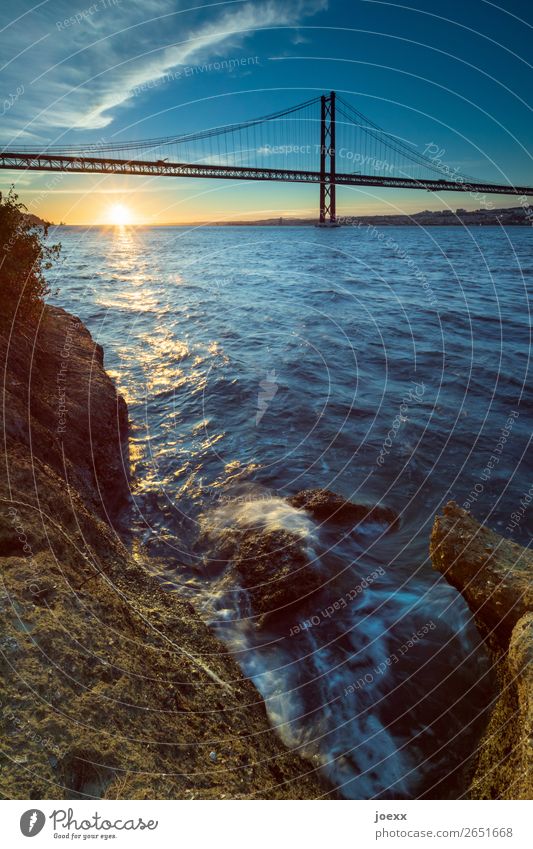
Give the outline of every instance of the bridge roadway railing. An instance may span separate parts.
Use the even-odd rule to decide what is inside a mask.
[[[158,160],[150,161],[114,158],[75,156],[4,151],[0,155],[0,168],[7,170],[28,170],[83,173],[119,174],[258,181],[270,181],[304,183],[321,183],[324,177],[319,171],[215,165],[199,163],[183,163]],[[467,181],[463,179],[451,180],[431,179],[427,180],[386,176],[342,173],[336,172],[334,181],[335,185],[364,186],[425,190],[429,192],[451,191],[533,196],[533,187]]]

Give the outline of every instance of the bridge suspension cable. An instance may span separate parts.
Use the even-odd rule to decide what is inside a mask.
[[[453,169],[436,162],[429,157],[416,151],[412,146],[382,128],[342,98],[337,96],[337,113],[341,115],[347,123],[352,125],[358,130],[383,148],[381,156],[368,157],[366,162],[370,162],[373,158],[389,167],[389,170],[394,170],[398,172],[397,176],[409,176],[406,168],[402,161],[412,163],[429,172],[433,175],[448,175],[460,181],[476,182],[477,178],[461,173],[457,169]],[[387,150],[392,152],[395,156],[390,160],[382,153]]]
[[[17,146],[17,150],[28,153],[41,154],[47,153],[54,154],[76,155],[95,148],[102,153],[112,153],[137,151],[147,148],[156,148],[171,145],[178,145],[229,134],[252,128],[278,120],[303,110],[320,102],[321,97],[317,96],[292,107],[239,123],[220,125],[200,131],[177,135],[126,141],[99,141],[95,143],[85,144],[48,145],[44,147],[30,146]]]
[[[504,185],[472,178],[432,160],[401,138],[386,131],[333,91],[327,95],[317,96],[290,107],[239,123],[235,122],[177,135],[135,140],[103,140],[86,144],[5,147],[0,153],[0,169],[121,174],[316,183],[320,184],[320,211],[323,224],[327,215],[334,224],[336,212],[335,189],[340,185],[422,189],[433,192],[451,191],[533,195],[532,187]]]

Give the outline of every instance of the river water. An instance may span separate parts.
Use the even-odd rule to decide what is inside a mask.
[[[530,346],[528,299],[533,273],[532,228],[338,228],[245,227],[58,228],[53,236],[64,244],[61,264],[51,275],[52,301],[79,315],[105,350],[105,362],[130,406],[133,534],[153,557],[153,568],[167,589],[187,595],[264,697],[270,720],[286,743],[321,765],[339,795],[354,798],[458,797],[464,790],[464,766],[475,746],[494,687],[487,658],[462,597],[433,571],[427,554],[433,516],[451,497],[503,534],[523,543],[532,536],[528,512],[516,522],[511,516],[531,484],[526,455],[531,397],[527,390]],[[294,612],[260,628],[240,586],[225,569],[211,567],[204,541],[231,526],[249,526],[295,530],[325,576],[323,588]],[[308,487],[326,487],[356,502],[390,505],[400,516],[400,526],[389,534],[377,526],[335,537],[286,503],[286,497]],[[499,462],[487,473],[484,469],[499,443]]]

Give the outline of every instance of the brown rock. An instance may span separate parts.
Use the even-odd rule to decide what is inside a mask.
[[[479,745],[469,791],[470,799],[530,799],[533,791],[533,749],[532,745],[533,723],[533,597],[531,585],[533,570],[533,555],[527,550],[491,531],[451,501],[444,509],[444,515],[436,517],[431,538],[430,550],[433,564],[463,595],[473,612],[477,626],[486,641],[496,669],[500,692],[490,716],[486,731]]]
[[[365,505],[357,504],[345,499],[331,491],[326,489],[307,489],[299,492],[287,500],[291,505],[297,508],[304,509],[312,515],[318,522],[328,522],[354,525],[363,521],[372,521],[388,523],[391,529],[397,525],[398,517],[392,509],[378,505],[370,507]]]
[[[246,530],[241,533],[241,539],[232,561],[240,576],[242,585],[247,591],[254,612],[259,615],[258,625],[262,625],[269,619],[285,615],[310,594],[320,588],[324,580],[316,564],[309,563],[301,539],[295,534],[280,530],[264,531]]]
[[[45,462],[75,490],[83,490],[85,500],[90,500],[92,508],[102,517],[112,517],[128,499],[129,492],[127,456],[122,451],[128,428],[127,409],[123,398],[117,394],[115,386],[103,368],[103,353],[79,319],[56,307],[46,307],[38,325],[29,336],[0,334],[0,362],[7,367],[4,394],[6,438],[20,449],[31,450],[31,455]]]
[[[496,650],[506,650],[513,629],[518,620],[529,610],[533,609],[533,590],[531,582],[533,571],[533,553],[502,537],[477,522],[469,513],[451,502],[443,509],[443,515],[436,517],[431,537],[430,550],[434,567],[444,575],[450,583],[462,593],[474,614],[478,627],[483,635]]]

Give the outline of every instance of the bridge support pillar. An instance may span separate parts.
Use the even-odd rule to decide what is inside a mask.
[[[320,149],[320,200],[319,223],[324,226],[335,226],[337,222],[336,218],[335,147],[336,142],[335,135],[335,93],[333,90],[328,96],[324,95],[321,98]]]

